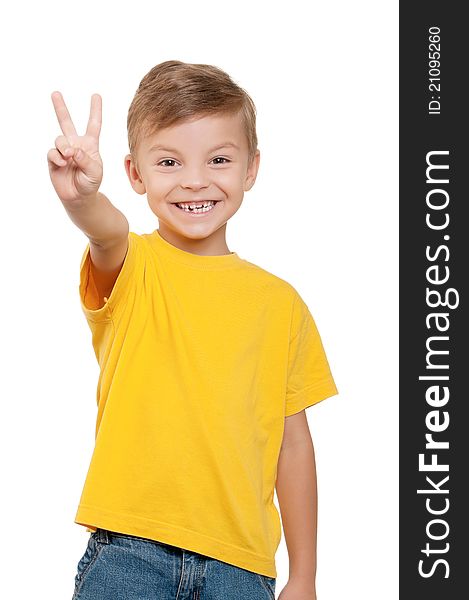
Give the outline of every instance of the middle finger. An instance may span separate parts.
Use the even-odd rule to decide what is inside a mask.
[[[51,96],[56,114],[60,125],[61,129],[65,136],[77,136],[77,133],[68,110],[66,106],[63,98],[60,92],[56,91],[51,94]]]

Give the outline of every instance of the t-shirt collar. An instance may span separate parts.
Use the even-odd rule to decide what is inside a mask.
[[[201,255],[186,251],[179,248],[172,244],[162,237],[158,229],[155,229],[149,236],[152,243],[154,244],[156,251],[168,258],[190,266],[207,270],[229,268],[235,266],[239,266],[244,262],[235,251],[228,254],[216,255]]]

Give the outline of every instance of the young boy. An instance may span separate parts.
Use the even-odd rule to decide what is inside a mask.
[[[294,286],[229,250],[226,241],[226,226],[255,182],[259,166],[254,105],[247,93],[218,67],[170,60],[153,67],[141,81],[128,112],[129,153],[124,164],[133,190],[146,196],[160,228],[142,235],[131,232],[125,216],[99,191],[104,167],[99,154],[102,97],[94,93],[86,135],[78,136],[60,92],[51,95],[62,133],[47,156],[52,183],[70,218],[89,239],[81,261],[79,295],[100,369],[97,391],[96,442],[75,520],[93,534],[76,570],[74,599],[170,599],[238,600],[274,598],[276,578],[275,554],[281,538],[280,518],[273,499],[276,487],[289,558],[289,581],[279,597],[283,600],[315,600],[317,498],[314,450],[305,413],[307,407],[338,393],[313,317]]]

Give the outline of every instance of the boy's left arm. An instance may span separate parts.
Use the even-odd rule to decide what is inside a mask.
[[[289,579],[278,600],[316,600],[315,580],[316,576],[317,516],[317,487],[314,449],[305,412],[304,410],[286,418],[283,440],[278,462],[276,488],[280,509],[284,534],[289,557]]]

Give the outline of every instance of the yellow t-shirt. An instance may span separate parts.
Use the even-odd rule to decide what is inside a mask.
[[[97,414],[95,446],[74,521],[92,531],[101,528],[156,540],[208,556],[257,573],[277,577],[275,554],[281,538],[281,521],[273,498],[285,417],[338,393],[314,320],[307,306],[291,284],[235,254],[202,256],[187,252],[169,243],[156,230],[150,234],[129,233],[129,247],[121,270],[105,306],[97,309],[96,291],[90,271],[89,243],[80,264],[80,302],[92,334],[92,343],[100,369],[97,391]]]

